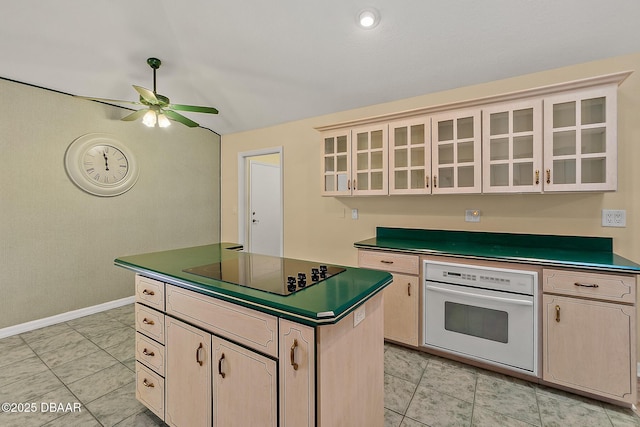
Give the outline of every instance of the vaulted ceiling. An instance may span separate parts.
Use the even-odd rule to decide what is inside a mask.
[[[221,110],[218,116],[195,113],[183,113],[200,124],[223,135],[309,117],[630,53],[640,52],[640,1],[636,0],[194,0],[21,0],[2,3],[0,10],[0,77],[77,95],[137,101],[132,84],[152,88],[152,72],[145,59],[155,56],[164,62],[158,72],[157,91],[176,103],[213,106]],[[364,30],[356,26],[356,14],[366,7],[376,8],[382,19],[374,29]]]

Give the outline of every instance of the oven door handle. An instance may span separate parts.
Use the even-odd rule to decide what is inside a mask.
[[[500,297],[483,295],[470,292],[460,291],[449,289],[427,284],[425,289],[429,290],[447,294],[457,295],[476,298],[481,299],[499,302],[503,302],[516,305],[533,306],[533,301],[519,299]]]

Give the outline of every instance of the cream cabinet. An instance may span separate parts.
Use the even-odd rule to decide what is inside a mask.
[[[166,407],[165,422],[171,426],[211,426],[211,401],[212,397],[211,376],[211,338],[210,334],[171,317],[167,316],[166,323],[166,354],[165,403]]]
[[[417,347],[419,334],[419,311],[420,293],[419,278],[420,270],[419,257],[415,255],[400,254],[391,252],[359,250],[359,267],[388,271],[393,275],[393,283],[384,290],[384,333],[385,339]]]
[[[213,379],[213,426],[221,427],[232,426],[266,426],[277,427],[278,394],[277,385],[277,372],[276,361],[218,337],[214,336],[212,340],[212,350],[214,366]],[[207,410],[211,413],[211,403],[208,402]],[[196,424],[186,423],[182,425],[192,426]]]
[[[544,98],[544,143],[545,191],[611,191],[617,188],[617,84],[610,84],[600,87],[578,90]]]
[[[432,194],[458,193],[480,193],[482,189],[481,184],[481,112],[479,108],[470,110],[452,111],[433,115],[431,119],[432,123]]]
[[[352,189],[351,166],[351,133],[350,129],[342,129],[340,130],[327,132],[323,134],[322,176],[322,194],[330,196],[351,195]]]
[[[388,194],[388,140],[387,134],[389,126],[385,123],[361,127],[352,129],[352,181],[353,195],[384,195]]]
[[[427,115],[421,117],[391,122],[389,126],[389,194],[431,194],[431,136],[430,119]]]
[[[542,99],[535,99],[499,104],[485,107],[482,111],[483,126],[482,151],[483,193],[535,192],[542,192],[543,187],[542,180]]]
[[[636,289],[635,276],[616,275],[567,270],[543,269],[543,380],[548,382],[613,400],[635,404],[637,399],[636,358],[635,338],[636,334]]]

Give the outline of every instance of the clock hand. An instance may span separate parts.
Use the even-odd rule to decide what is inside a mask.
[[[109,171],[108,163],[108,159],[106,155],[107,154],[103,152],[103,156],[105,160],[105,163],[106,171]]]

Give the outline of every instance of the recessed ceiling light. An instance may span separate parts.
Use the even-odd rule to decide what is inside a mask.
[[[359,12],[357,16],[357,22],[360,27],[364,29],[371,29],[377,26],[380,20],[380,16],[377,10],[372,8],[368,8]]]

